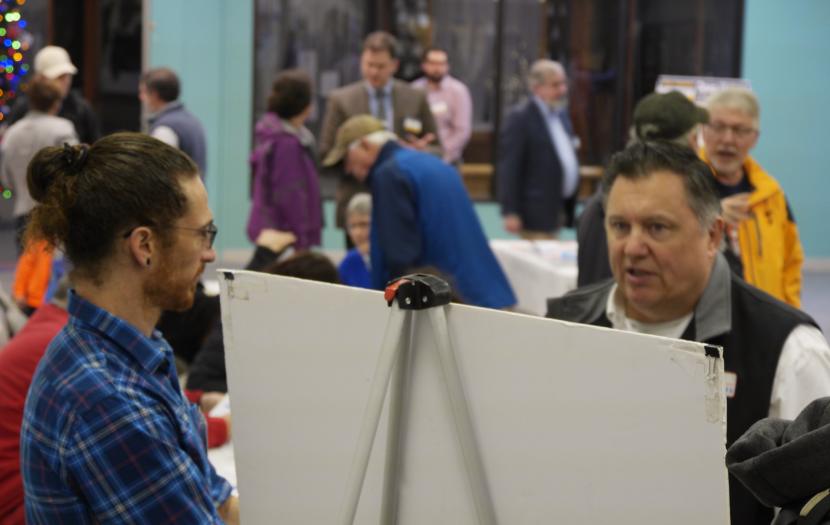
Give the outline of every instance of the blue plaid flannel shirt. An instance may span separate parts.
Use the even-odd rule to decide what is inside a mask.
[[[70,321],[51,343],[36,372],[27,399],[21,433],[21,468],[24,481],[26,517],[28,524],[84,524],[89,523],[192,524],[222,523],[216,510],[232,493],[228,482],[217,475],[207,458],[205,423],[197,408],[182,397],[171,348],[157,330],[149,339],[131,325],[72,293],[69,300]]]

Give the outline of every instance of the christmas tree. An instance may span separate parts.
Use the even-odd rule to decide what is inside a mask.
[[[2,45],[0,55],[0,125],[4,121],[10,110],[11,105],[17,96],[20,88],[21,79],[28,73],[30,67],[26,60],[32,39],[31,34],[26,31],[27,22],[22,17],[20,10],[27,0],[0,0],[0,41]],[[7,199],[12,197],[11,191],[7,188],[2,188],[2,196]]]

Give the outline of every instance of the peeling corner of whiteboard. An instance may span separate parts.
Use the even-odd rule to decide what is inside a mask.
[[[714,423],[724,422],[725,410],[724,370],[723,365],[723,361],[720,356],[720,348],[715,356],[708,352],[706,357],[705,398],[705,412],[707,422]]]
[[[244,286],[239,286],[236,280],[233,272],[227,271],[223,271],[222,276],[226,284],[227,294],[229,298],[246,301],[250,298],[249,290]]]

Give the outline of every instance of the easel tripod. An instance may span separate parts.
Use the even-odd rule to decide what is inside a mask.
[[[496,525],[495,513],[473,428],[470,413],[450,339],[444,307],[450,302],[450,289],[447,283],[431,275],[413,274],[394,281],[386,288],[385,297],[391,308],[358,440],[358,445],[349,474],[346,497],[342,509],[341,524],[353,525],[385,398],[392,378],[383,492],[380,522],[385,525],[396,523],[402,431],[402,413],[408,372],[410,348],[409,328],[413,316],[426,312],[430,321],[451,406],[460,448],[479,523],[486,525]]]

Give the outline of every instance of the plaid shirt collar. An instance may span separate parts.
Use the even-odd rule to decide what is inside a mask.
[[[110,339],[127,354],[131,356],[138,364],[152,374],[164,366],[169,366],[172,361],[172,350],[159,331],[155,329],[149,338],[144,335],[132,325],[81,297],[73,289],[69,291],[68,311],[70,315],[70,323],[81,323],[105,336]]]

